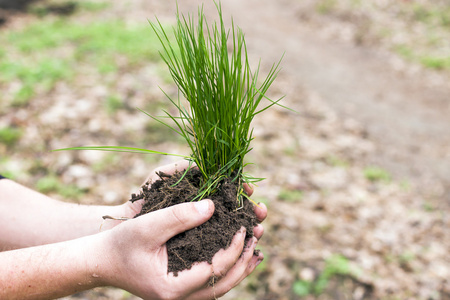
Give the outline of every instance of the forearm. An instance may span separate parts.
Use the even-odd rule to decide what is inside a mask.
[[[103,282],[98,269],[102,267],[102,262],[100,258],[98,244],[94,236],[89,236],[84,238],[65,242],[17,250],[8,251],[0,253],[0,260],[1,264],[0,273],[0,299],[52,299],[72,294],[84,290],[93,288],[102,285]]]
[[[4,179],[0,181],[0,251],[31,246],[53,243],[73,239],[91,234],[98,233],[103,222],[102,215],[108,215],[116,216],[118,207],[108,206],[89,206],[63,202],[52,199],[44,195],[23,186],[11,180]],[[107,225],[112,225],[110,220]]]

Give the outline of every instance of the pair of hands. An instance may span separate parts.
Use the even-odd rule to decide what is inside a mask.
[[[263,254],[253,255],[259,238],[263,235],[263,228],[260,224],[254,228],[254,238],[245,241],[245,229],[243,228],[235,235],[229,248],[225,250],[221,250],[214,256],[212,265],[204,262],[195,265],[189,270],[179,272],[177,278],[171,273],[167,274],[168,262],[166,243],[170,238],[182,232],[200,225],[208,220],[214,212],[214,203],[209,200],[203,200],[198,202],[181,204],[154,212],[118,224],[110,220],[112,229],[102,233],[102,244],[105,251],[100,251],[103,261],[107,261],[100,273],[100,277],[105,285],[112,285],[126,290],[145,299],[213,299],[221,296],[237,285],[256,268],[263,259]],[[143,204],[143,200],[132,203],[128,202],[118,207],[119,216],[133,218],[140,210]],[[155,172],[162,171],[168,174],[173,173],[177,170],[181,171],[189,167],[188,162],[185,161],[162,167],[154,171],[148,180],[154,180],[159,179]],[[257,219],[261,222],[267,217],[267,208],[262,204],[254,207]],[[208,285],[212,276],[218,276],[219,280],[212,286]],[[252,189],[245,185],[247,195],[252,195]],[[92,273],[99,273],[95,268]]]

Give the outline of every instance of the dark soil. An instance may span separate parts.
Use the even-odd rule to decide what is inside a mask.
[[[247,200],[241,201],[237,199],[238,184],[226,178],[221,183],[216,193],[207,197],[214,202],[215,211],[210,220],[200,226],[175,236],[167,242],[168,260],[168,273],[173,272],[176,276],[179,271],[189,269],[197,262],[205,261],[211,264],[213,256],[221,249],[226,249],[230,244],[234,235],[242,227],[246,227],[247,239],[253,237],[253,229],[257,221],[253,209],[253,205]],[[130,201],[145,200],[141,212],[135,217],[154,211],[178,204],[191,201],[197,195],[201,182],[201,172],[192,168],[181,181],[177,183],[184,173],[177,173],[170,175],[158,173],[161,179],[152,183],[148,182],[144,184],[139,195],[133,194]]]

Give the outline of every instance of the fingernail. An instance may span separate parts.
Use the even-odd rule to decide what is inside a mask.
[[[209,209],[209,205],[210,205],[208,200],[203,200],[194,203],[195,207],[199,213],[199,214],[204,215],[208,215]]]

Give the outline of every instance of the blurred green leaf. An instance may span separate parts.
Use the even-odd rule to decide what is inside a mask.
[[[312,287],[312,283],[308,281],[300,280],[299,280],[295,282],[292,288],[293,292],[298,296],[303,297],[309,295],[311,292]]]
[[[20,139],[22,135],[22,131],[20,129],[11,127],[2,127],[4,128],[0,128],[0,143],[2,143],[10,147],[16,144]]]

